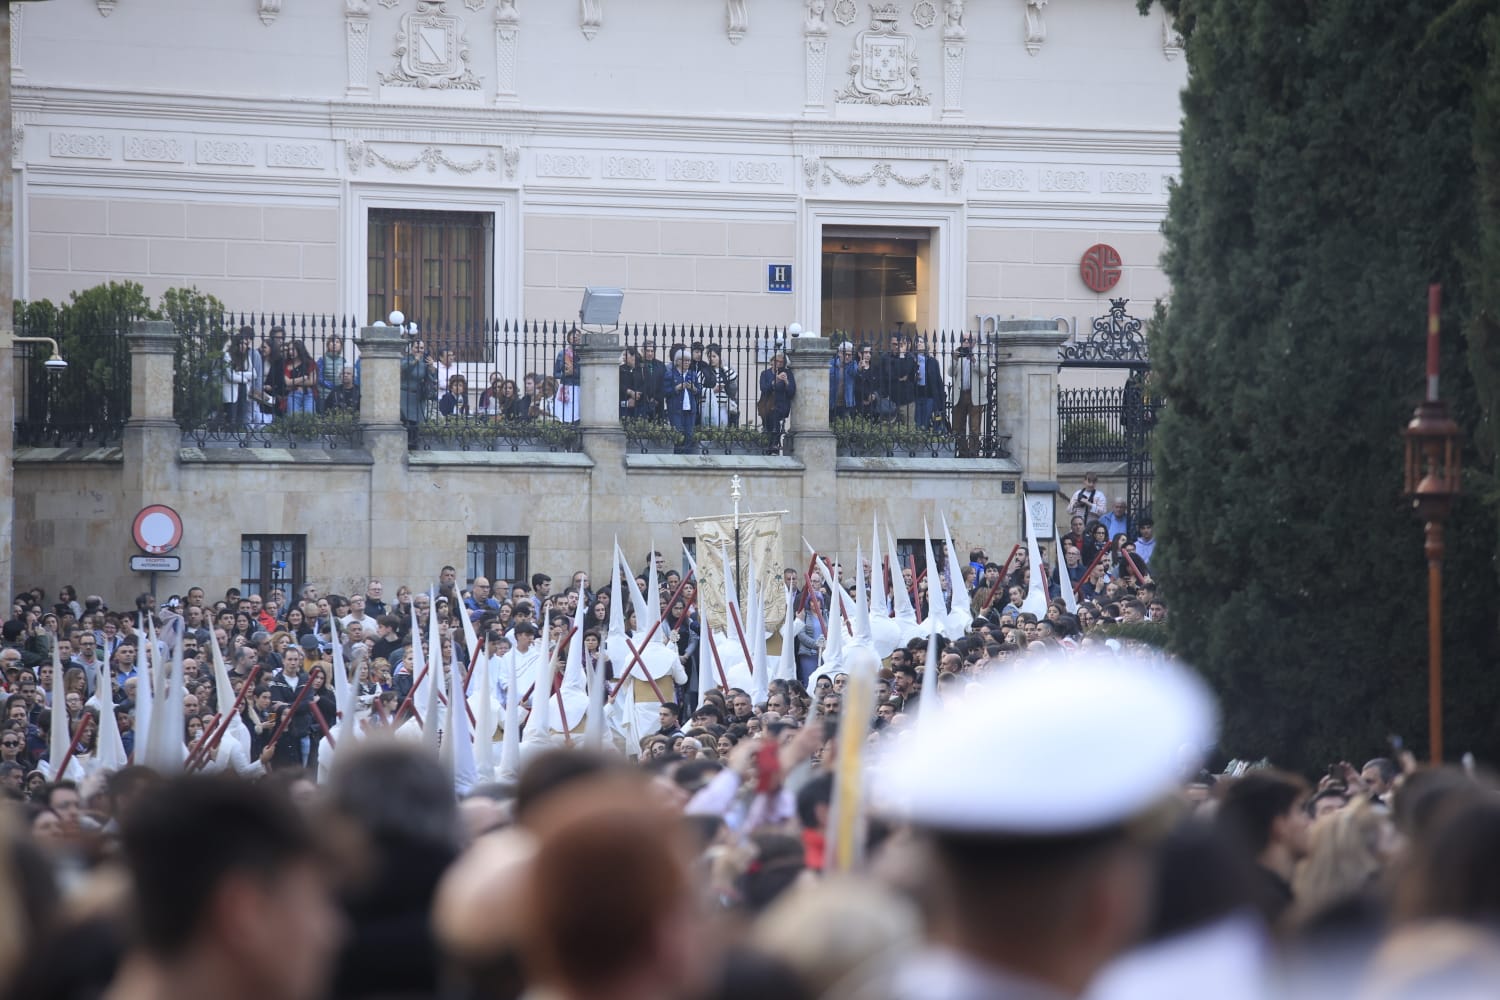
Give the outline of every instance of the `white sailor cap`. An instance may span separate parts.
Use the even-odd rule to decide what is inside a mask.
[[[1141,657],[1083,653],[1008,670],[986,681],[956,705],[923,723],[913,739],[900,745],[877,779],[875,798],[890,813],[923,827],[955,832],[1027,836],[1060,836],[1104,829],[1136,816],[1169,792],[1195,768],[1215,737],[1217,713],[1212,696],[1200,678],[1178,664],[1149,662]]]

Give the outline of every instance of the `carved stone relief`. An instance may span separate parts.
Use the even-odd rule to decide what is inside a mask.
[[[542,153],[536,159],[538,177],[587,178],[592,177],[592,165],[589,156],[581,154],[568,154]]]
[[[727,5],[726,14],[726,28],[729,41],[733,44],[737,44],[744,36],[748,28],[748,19],[747,0],[726,0]]]
[[[826,161],[821,161],[821,170],[809,172],[810,187],[816,187],[819,180],[824,185],[831,185],[836,181],[847,187],[860,187],[872,183],[881,188],[894,184],[907,189],[919,189],[928,188],[942,192],[944,168],[936,165],[929,166],[925,171],[913,173],[899,168],[889,162],[879,162],[858,171],[841,169]]]
[[[949,40],[966,38],[967,30],[963,22],[964,14],[964,0],[945,0],[945,23],[943,31],[944,38]]]
[[[736,160],[733,164],[729,180],[735,183],[756,184],[782,184],[784,177],[784,171],[781,163],[753,160]]]
[[[185,160],[185,150],[179,138],[148,135],[125,135],[123,146],[123,158],[128,161],[180,163]]]
[[[323,165],[323,151],[320,145],[313,143],[272,142],[267,144],[267,166],[274,167],[308,169],[321,169]]]
[[[618,155],[606,155],[603,159],[602,176],[607,179],[638,180],[656,180],[656,161],[650,157],[638,157]]]
[[[827,0],[807,0],[804,32],[808,34],[827,34],[826,12]]]
[[[117,0],[96,0],[96,6],[101,16],[108,17],[114,10],[117,5]]]
[[[1045,168],[1039,172],[1039,182],[1040,190],[1046,192],[1064,192],[1087,193],[1090,188],[1089,173],[1085,170]]]
[[[1150,173],[1142,171],[1118,171],[1106,170],[1101,173],[1101,193],[1146,195],[1153,193]]]
[[[1160,12],[1162,23],[1163,53],[1165,58],[1170,61],[1181,55],[1185,44],[1183,37],[1175,28],[1172,16],[1163,8]]]
[[[963,0],[945,0],[945,23],[943,31],[943,120],[955,120],[963,117],[963,101],[962,97],[967,30],[963,24]]]
[[[1049,0],[1026,0],[1025,13],[1025,35],[1024,44],[1029,55],[1036,55],[1039,51],[1046,38],[1046,28],[1043,16],[1043,12]]]
[[[717,160],[709,159],[670,158],[668,161],[667,174],[668,179],[674,181],[699,182],[717,182],[720,178],[720,168]]]
[[[602,27],[602,6],[603,0],[580,0],[581,7],[580,16],[580,28],[586,40],[592,40]]]
[[[1025,169],[1010,167],[994,167],[982,166],[976,169],[976,186],[979,190],[990,191],[1013,191],[1024,192],[1030,189],[1029,177]]]
[[[469,49],[462,18],[447,14],[447,3],[442,0],[418,0],[416,11],[403,15],[394,53],[400,63],[389,73],[380,73],[380,81],[387,86],[442,90],[479,90],[481,82],[468,67]]]
[[[50,136],[50,152],[53,157],[100,159],[110,159],[113,155],[113,139],[106,134],[66,132],[53,131]]]
[[[912,11],[913,22],[921,29],[930,29],[935,25],[937,18],[937,7],[933,0],[918,0]]]
[[[804,29],[805,65],[805,92],[804,115],[826,115],[825,103],[828,27],[825,19],[827,0],[808,0]]]
[[[281,12],[284,0],[258,0],[258,15],[263,25],[269,26],[274,22]]]
[[[496,51],[496,105],[514,105],[519,103],[517,84],[519,37],[519,16],[516,6],[516,0],[501,0],[494,16]]]
[[[499,169],[499,160],[493,150],[486,150],[478,157],[471,159],[454,159],[438,146],[427,146],[412,156],[389,155],[378,150],[370,143],[361,139],[348,139],[345,146],[348,166],[351,174],[358,174],[362,168],[380,166],[401,173],[411,172],[424,165],[428,173],[436,173],[440,167],[465,175],[484,170],[495,174]]]
[[[25,73],[20,60],[21,41],[23,22],[24,3],[10,6],[10,41],[11,73],[13,82],[22,82],[25,78]]]
[[[199,139],[196,144],[196,162],[200,164],[235,166],[254,166],[256,162],[255,155],[255,145],[248,141],[225,139]]]
[[[912,36],[896,30],[901,10],[894,2],[879,6],[871,6],[871,27],[856,34],[849,64],[847,86],[834,96],[838,103],[884,106],[921,106],[930,104],[930,99],[918,84],[918,63]]]
[[[360,96],[368,93],[368,63],[370,46],[369,9],[367,4],[362,4],[362,14],[352,1],[346,9],[346,61],[347,71],[346,96]]]

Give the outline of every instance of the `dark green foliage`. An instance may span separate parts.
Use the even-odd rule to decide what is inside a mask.
[[[1460,265],[1476,246],[1473,74],[1486,62],[1475,13],[1430,31],[1452,0],[1292,2],[1288,0],[1182,0],[1174,13],[1193,16],[1186,48],[1191,80],[1183,96],[1182,171],[1166,223],[1173,301],[1152,342],[1156,381],[1168,400],[1156,437],[1159,578],[1170,586],[1173,646],[1214,680],[1226,710],[1223,751],[1313,769],[1330,760],[1375,755],[1393,731],[1420,748],[1426,740],[1426,587],[1420,528],[1400,496],[1403,428],[1421,391],[1427,283],[1445,284],[1444,392],[1469,437],[1479,412],[1458,334],[1471,312]],[[1496,642],[1493,512],[1470,494],[1449,523],[1446,615],[1449,749],[1500,757],[1500,680],[1491,668]]]
[[[68,362],[67,376],[47,382],[51,406],[61,413],[90,413],[103,423],[122,423],[129,413],[107,411],[128,404],[128,392],[121,383],[128,380],[128,372],[120,363],[126,353],[121,342],[134,319],[153,318],[148,300],[140,284],[112,282],[71,294],[68,302],[58,306],[47,300],[15,303],[15,319],[18,335],[48,337],[57,340],[61,356]],[[32,364],[40,367],[50,353],[44,345],[31,352]]]
[[[47,300],[15,303],[17,332],[30,336],[49,336],[57,340],[62,355],[69,363],[68,378],[56,380],[51,390],[53,405],[70,411],[95,412],[117,398],[128,402],[129,369],[121,343],[136,320],[171,320],[179,334],[174,388],[180,411],[185,400],[206,413],[218,412],[221,379],[218,375],[221,350],[207,353],[189,350],[193,338],[211,330],[221,345],[224,336],[217,326],[224,307],[219,300],[196,289],[167,289],[155,308],[140,283],[111,282],[70,294],[68,302],[58,306]],[[31,354],[38,366],[48,355],[44,348]]]

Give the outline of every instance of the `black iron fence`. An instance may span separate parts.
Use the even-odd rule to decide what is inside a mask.
[[[355,318],[349,316],[227,313],[179,318],[174,387],[174,414],[186,442],[201,447],[296,447],[309,444],[331,449],[357,447],[363,439],[359,419],[359,376]]]
[[[707,325],[632,324],[622,327],[617,402],[629,445],[635,449],[701,453],[775,453],[790,450],[789,392],[795,391],[795,376],[775,358],[786,346],[786,332],[781,328]],[[679,351],[686,359],[685,371],[690,380],[676,374]],[[686,393],[680,388],[685,382],[696,387]],[[763,395],[763,384],[771,389]]]
[[[401,369],[402,419],[409,426],[414,448],[448,450],[581,451],[579,337],[572,323],[541,321],[491,321],[464,327],[410,331]]]
[[[995,360],[982,336],[960,331],[912,332],[833,335],[834,360],[830,365],[830,420],[842,455],[988,458],[1009,456],[1008,437],[998,434],[999,421],[995,409]]]
[[[327,315],[225,314],[184,332],[179,346],[176,413],[186,439],[204,445],[290,446],[313,441],[327,447],[353,447],[362,442],[358,416],[363,389],[356,317]],[[401,364],[401,414],[414,449],[579,451],[578,365],[569,323],[488,322],[430,330],[411,323],[406,328],[407,349]]]
[[[180,321],[174,411],[186,441],[200,445],[295,446],[306,441],[339,448],[359,445],[360,360],[354,316],[226,313]],[[579,336],[572,322],[488,321],[464,327],[424,330],[409,324],[401,378],[401,416],[417,449],[580,451]],[[631,448],[706,453],[786,452],[792,431],[785,391],[796,379],[776,357],[787,345],[785,330],[773,327],[638,325],[623,326],[618,386],[619,411]],[[930,334],[835,334],[835,355],[828,365],[829,418],[841,455],[1008,457],[995,404],[995,363],[982,339],[967,333],[941,332]],[[672,385],[673,358],[681,350],[700,390],[685,396]]]
[[[15,304],[14,327],[16,337],[49,337],[57,341],[66,370],[49,369],[46,364],[53,352],[45,343],[17,343],[15,351],[15,442],[17,446],[54,447],[100,447],[118,444],[130,412],[130,368],[127,335],[133,318],[128,310],[103,307],[90,315],[59,308],[46,301]]]
[[[1058,440],[1057,461],[1062,462],[1126,462],[1130,456],[1125,433],[1124,410],[1127,401],[1124,388],[1105,388],[1064,389],[1058,391]]]

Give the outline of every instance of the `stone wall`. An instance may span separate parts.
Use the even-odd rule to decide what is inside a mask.
[[[140,282],[152,299],[171,286],[194,286],[221,299],[232,310],[325,313],[338,302],[338,202],[311,200],[305,204],[247,203],[235,200],[185,201],[160,192],[141,192],[137,198],[56,190],[34,184],[28,202],[27,297],[65,302],[69,293],[110,281]]]
[[[795,251],[797,226],[792,217],[783,222],[760,222],[715,218],[700,206],[692,217],[529,214],[525,218],[524,307],[526,315],[545,317],[577,315],[581,289],[592,284],[625,288],[622,323],[672,323],[688,319],[695,324],[786,325],[794,319],[794,297],[766,294],[767,264],[792,262]]]
[[[595,393],[614,395],[614,335],[590,335],[583,348],[585,453],[407,452],[404,432],[391,426],[391,407],[366,395],[364,448],[326,451],[310,445],[293,450],[185,447],[170,414],[170,394],[148,391],[171,371],[171,327],[152,323],[132,337],[134,408],[123,448],[97,451],[24,450],[16,457],[16,585],[101,591],[113,607],[127,602],[147,581],[129,572],[131,518],[147,504],[166,503],[183,517],[182,574],[158,580],[163,595],[199,583],[212,593],[239,583],[241,535],[305,534],[308,578],[326,590],[350,590],[374,574],[387,581],[426,585],[446,562],[462,567],[469,536],[498,535],[527,537],[531,567],[558,575],[586,568],[596,580],[606,576],[609,545],[615,537],[633,562],[654,545],[675,561],[686,518],[729,513],[731,475],[743,477],[742,510],[784,510],[784,564],[806,568],[803,539],[850,562],[857,546],[868,548],[873,515],[898,538],[921,538],[924,518],[935,533],[945,513],[959,549],[981,544],[1002,558],[1021,533],[1021,481],[1055,478],[1052,410],[1055,406],[1055,328],[1047,321],[1029,321],[995,336],[1010,339],[1004,375],[1029,389],[1004,418],[1015,455],[1034,455],[1031,466],[1012,460],[836,458],[826,424],[827,340],[803,337],[792,352],[792,365],[803,374],[793,414],[794,450],[785,456],[686,456],[630,453],[608,407],[589,405]],[[400,353],[389,330],[361,331],[366,391],[389,384]]]

